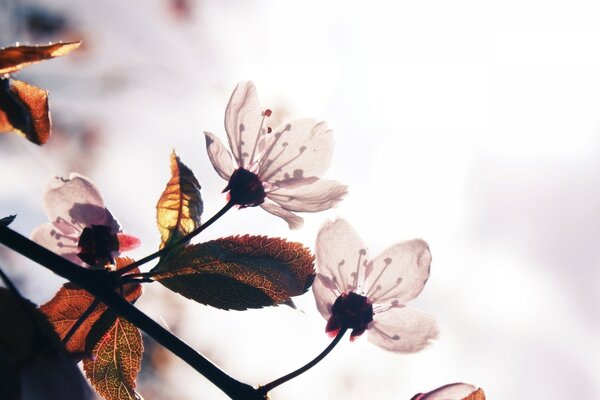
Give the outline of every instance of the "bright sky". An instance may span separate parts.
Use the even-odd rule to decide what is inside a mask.
[[[319,367],[273,392],[272,399],[405,399],[449,382],[464,381],[483,387],[490,399],[533,399],[600,398],[600,340],[600,253],[597,243],[600,231],[599,137],[600,127],[600,54],[599,4],[591,1],[420,1],[416,2],[198,1],[192,21],[178,24],[165,18],[166,1],[113,2],[71,3],[72,16],[82,27],[94,58],[56,61],[32,68],[28,75],[51,90],[54,112],[88,116],[102,127],[102,151],[87,174],[99,185],[111,210],[131,233],[137,233],[145,243],[136,256],[152,252],[159,240],[154,225],[154,204],[167,181],[169,150],[174,147],[202,183],[207,218],[222,206],[224,182],[213,172],[204,149],[204,129],[224,137],[223,112],[237,81],[254,79],[263,104],[286,118],[310,117],[327,120],[336,133],[335,159],[327,177],[349,184],[351,193],[336,210],[308,216],[303,230],[290,232],[285,223],[259,210],[234,211],[206,233],[206,239],[243,232],[287,237],[312,247],[319,227],[328,217],[343,216],[358,229],[373,255],[397,241],[419,237],[429,242],[433,256],[431,279],[414,305],[436,316],[442,335],[432,347],[413,355],[389,354],[362,339],[340,345]],[[177,333],[233,375],[252,384],[265,383],[297,367],[328,345],[324,324],[310,292],[297,301],[302,312],[281,308],[241,313],[214,310],[174,297],[168,301],[186,309]],[[67,174],[66,163],[56,151],[50,155],[15,137],[3,140],[18,151],[2,152],[0,215],[19,213],[15,228],[25,233],[44,220],[39,195],[49,174]],[[162,375],[174,399],[225,397],[180,361]],[[165,291],[151,286],[138,305],[155,318],[169,322],[169,308],[149,298]],[[32,293],[45,283],[29,278]],[[51,1],[56,7],[69,1]]]

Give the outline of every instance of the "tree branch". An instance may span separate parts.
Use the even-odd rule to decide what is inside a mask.
[[[231,377],[189,346],[132,305],[116,293],[110,283],[111,279],[102,271],[85,269],[50,251],[11,229],[0,225],[0,242],[13,250],[45,267],[64,278],[76,284],[90,293],[120,315],[136,326],[187,363],[218,387],[232,399],[241,400],[263,400],[267,397],[256,389]]]

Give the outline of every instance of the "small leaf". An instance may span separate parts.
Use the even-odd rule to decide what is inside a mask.
[[[32,85],[16,80],[0,79],[0,132],[8,133],[13,132],[23,137],[36,144],[41,145],[45,144],[49,138],[51,126],[48,102],[48,92]]]
[[[0,226],[4,226],[6,227],[10,225],[13,222],[16,217],[16,215],[12,215],[2,218],[0,218]]]
[[[303,294],[311,285],[314,279],[314,258],[310,251],[300,243],[288,242],[283,239],[244,235],[228,237],[200,244],[188,246],[180,251],[169,255],[151,271],[153,278],[170,289],[198,302],[222,309],[244,310],[248,308],[259,308],[288,302],[292,296]]]
[[[478,390],[470,394],[470,395],[463,399],[464,400],[486,400],[485,394],[483,390],[480,387]]]
[[[80,46],[81,42],[66,42],[64,43],[56,43],[47,45],[33,46],[16,46],[0,49],[0,75],[16,72],[24,67],[34,63],[48,59],[65,55],[69,53]]]
[[[88,292],[71,283],[66,283],[49,302],[41,306],[40,309],[54,326],[54,330],[62,340],[94,301],[94,297]],[[95,323],[107,309],[105,305],[101,303],[96,308],[80,326],[70,339],[65,345],[66,349],[73,354],[80,355],[84,353],[86,342],[86,338],[92,333],[91,330]],[[123,295],[131,304],[140,297],[142,293],[142,288],[140,284],[126,284]],[[130,258],[121,257],[116,259],[117,269],[120,269],[133,262]],[[140,272],[136,268],[133,273]],[[100,336],[105,332],[101,332],[96,336]]]
[[[168,183],[157,204],[157,223],[161,236],[161,249],[166,245],[182,237],[196,229],[200,224],[200,219],[203,209],[203,203],[201,197],[200,190],[201,186],[190,169],[180,161],[174,150],[171,155],[171,172],[172,176]]]
[[[137,375],[141,367],[141,362],[143,351],[141,332],[133,324],[122,318],[117,318],[112,325],[98,340],[92,351],[92,357],[84,359],[83,365],[86,375],[98,393],[108,400],[130,400],[139,398],[135,391]]]

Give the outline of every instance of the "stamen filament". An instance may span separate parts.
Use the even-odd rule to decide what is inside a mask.
[[[372,282],[368,292],[367,293],[367,297],[371,297],[372,293],[371,292],[372,289],[376,288],[378,280],[379,280],[387,268],[391,263],[391,259],[390,261],[387,257],[384,261],[385,265],[380,272],[374,281]]]
[[[262,156],[260,161],[258,170],[262,170],[266,168],[265,164],[268,160],[268,158],[274,149],[276,145],[279,141],[285,130],[289,130],[290,129],[286,126],[283,131],[279,132],[276,132],[274,135],[275,139],[274,139],[269,147]]]
[[[355,290],[359,289],[358,288],[358,280],[361,262],[362,257],[365,253],[366,254],[362,248],[360,251],[359,249],[359,257],[357,263],[356,273],[354,279],[354,283],[353,285]]]
[[[261,180],[265,181],[269,181],[276,173],[280,171],[286,166],[290,164],[300,157],[301,157],[304,152],[306,149],[306,147],[301,147],[299,150],[299,154],[291,159],[284,163],[273,171],[268,175],[261,178]],[[276,159],[276,158],[272,160],[270,164],[265,167],[265,169],[271,166]],[[285,148],[284,148],[277,158],[285,151]]]
[[[261,123],[257,134],[252,153],[249,159],[248,164],[249,169],[253,166],[255,154],[258,147],[258,144],[260,140],[262,132],[263,132],[263,126],[265,122],[266,116],[264,112],[263,113]],[[255,172],[257,171],[253,171],[251,172]]]

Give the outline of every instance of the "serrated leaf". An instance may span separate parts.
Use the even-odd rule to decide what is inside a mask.
[[[288,242],[283,239],[244,235],[228,237],[186,247],[165,257],[160,264],[151,271],[153,278],[168,288],[200,303],[223,309],[244,310],[248,308],[257,308],[289,302],[290,298],[304,293],[311,286],[314,279],[314,257],[309,250],[300,243]]]
[[[184,164],[180,160],[173,150],[170,158],[171,174],[172,175],[156,206],[157,212],[157,223],[161,238],[160,249],[169,243],[182,237],[196,229],[200,224],[200,219],[203,209],[203,204],[200,191],[201,187],[191,170]]]
[[[135,391],[137,375],[141,367],[141,362],[143,351],[141,332],[133,324],[122,318],[116,318],[111,327],[97,340],[97,344],[92,348],[92,357],[84,359],[83,365],[86,375],[98,393],[108,400],[131,400],[139,398]]]
[[[48,100],[48,92],[35,86],[16,80],[0,79],[0,132],[5,133],[15,133],[38,145],[42,145],[46,143],[50,136],[51,123],[50,118]]]
[[[53,325],[56,332],[60,338],[62,340],[94,301],[94,297],[88,292],[70,283],[66,283],[49,302],[39,308]],[[86,319],[72,336],[65,346],[68,351],[73,354],[80,355],[84,353],[86,342],[86,338],[92,333],[91,330],[95,323],[107,309],[105,305],[101,303],[95,309]],[[142,288],[140,284],[129,284],[125,286],[123,295],[128,301],[133,303],[142,293]],[[122,257],[116,259],[116,264],[118,270],[133,262],[131,258]],[[100,336],[105,332],[101,332],[96,335]],[[137,269],[132,272],[137,273]]]
[[[11,215],[6,217],[0,218],[0,226],[4,226],[6,227],[10,225],[14,220],[16,217],[16,215]]]
[[[34,63],[48,59],[65,55],[69,53],[80,46],[81,42],[66,42],[64,43],[56,43],[52,44],[35,46],[21,45],[0,49],[0,75],[16,72],[24,67]]]

